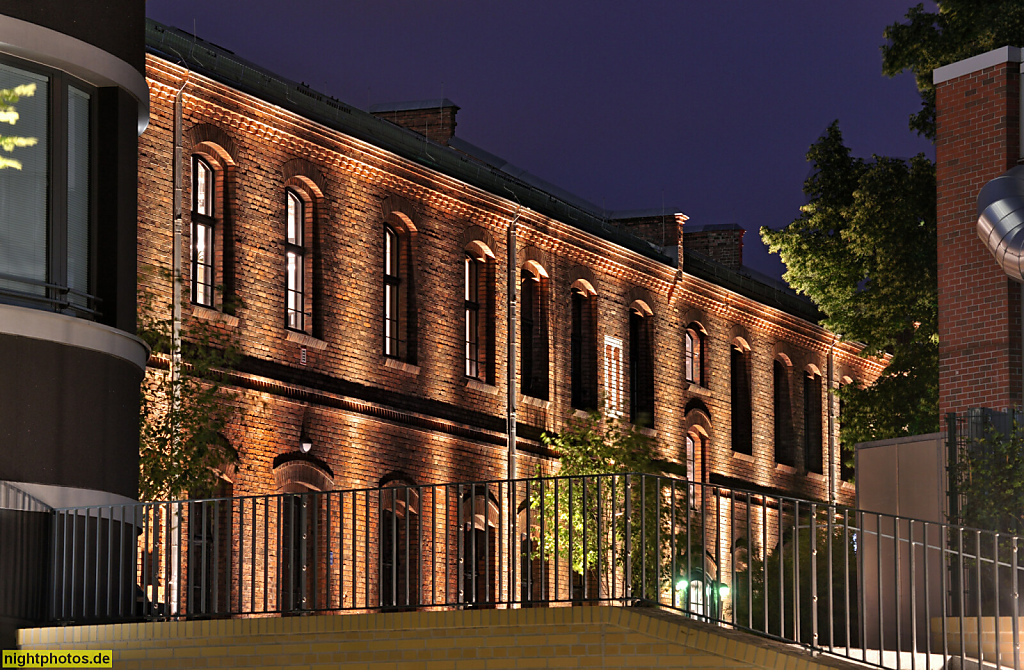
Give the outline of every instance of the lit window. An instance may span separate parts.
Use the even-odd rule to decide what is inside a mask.
[[[24,62],[25,69],[0,64],[0,89],[19,90],[19,99],[14,104],[18,121],[3,134],[33,139],[35,144],[15,148],[7,158],[18,161],[21,169],[5,169],[0,184],[0,301],[92,318],[98,316],[98,300],[94,297],[95,269],[91,251],[93,232],[94,176],[91,166],[95,148],[93,126],[94,96],[88,88],[62,72],[40,68]]]
[[[609,417],[616,418],[622,416],[622,369],[621,360],[623,343],[621,339],[605,335],[604,344],[604,372],[607,413]]]
[[[401,282],[400,269],[400,247],[399,236],[391,226],[385,226],[384,245],[384,352],[387,357],[399,357],[399,334],[400,330],[399,291]]]
[[[286,294],[287,328],[295,330],[303,330],[305,324],[304,293],[304,272],[305,260],[304,237],[304,203],[297,193],[290,189],[286,189],[287,211],[287,228],[286,251],[287,260],[286,279]]]
[[[199,156],[193,156],[193,178],[192,235],[192,302],[205,306],[213,306],[215,277],[214,260],[214,172],[209,163]]]
[[[685,375],[686,381],[701,386],[705,386],[704,374],[705,366],[705,358],[704,353],[705,337],[704,332],[699,324],[693,323],[687,327],[684,338],[685,350],[684,355]]]

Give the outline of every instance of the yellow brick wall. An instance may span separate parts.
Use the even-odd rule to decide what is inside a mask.
[[[570,607],[541,609],[427,612],[263,618],[26,629],[19,631],[19,647],[24,650],[112,649],[117,670],[213,668],[268,668],[322,670],[330,668],[488,669],[515,668],[784,668],[788,670],[814,670],[820,667],[853,667],[831,658],[826,664],[804,652],[733,631],[643,609],[611,607]]]

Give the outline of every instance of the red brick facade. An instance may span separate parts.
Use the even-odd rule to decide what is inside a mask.
[[[978,194],[985,184],[1016,165],[1019,159],[1020,125],[1020,66],[1009,50],[1003,49],[936,70],[937,108],[938,271],[940,359],[940,413],[961,412],[974,406],[1003,410],[1022,404],[1021,353],[1021,284],[1009,279],[980,240],[976,231]]]
[[[169,305],[172,287],[153,268],[169,269],[172,243],[172,129],[174,94],[183,87],[184,250],[189,249],[190,155],[202,152],[218,171],[219,216],[215,242],[220,286],[238,306],[205,310],[188,302],[189,254],[183,252],[185,319],[206,318],[234,331],[245,355],[234,378],[238,411],[228,438],[242,456],[231,490],[236,495],[278,491],[294,485],[343,489],[375,486],[394,479],[419,484],[496,479],[505,477],[507,228],[517,211],[516,203],[150,55],[147,61],[152,120],[139,142],[139,264],[145,274],[144,288]],[[827,499],[830,475],[838,480],[838,437],[838,421],[828,420],[839,408],[827,389],[845,380],[874,381],[883,364],[858,357],[858,346],[839,342],[815,324],[686,273],[561,220],[525,208],[519,212],[518,266],[546,274],[540,295],[547,318],[548,399],[523,397],[519,404],[519,474],[554,471],[557,461],[539,442],[540,431],[558,431],[572,411],[570,377],[571,286],[592,286],[596,303],[597,383],[602,400],[610,396],[606,342],[622,342],[619,392],[629,408],[630,306],[642,305],[651,343],[655,434],[661,459],[685,465],[685,436],[698,436],[695,479],[785,491],[801,497]],[[804,444],[804,371],[835,372],[831,383],[820,384],[819,449],[825,475],[807,474],[802,453],[794,466],[777,465],[774,450],[773,362],[783,360],[789,373],[796,443]],[[466,376],[464,269],[467,252],[492,267],[493,326],[478,331],[491,339],[493,381]],[[303,263],[305,332],[286,329],[286,186],[297,189],[307,206]],[[395,357],[384,356],[384,225],[392,225],[402,240],[402,301],[397,312],[408,347]],[[750,381],[752,455],[734,453],[731,447],[730,363],[733,345],[743,348]],[[694,323],[705,332],[703,386],[684,380],[684,333]],[[299,454],[300,435],[311,440],[310,462],[323,464],[328,480],[288,481],[281,464]],[[839,501],[852,503],[852,486],[834,484]]]

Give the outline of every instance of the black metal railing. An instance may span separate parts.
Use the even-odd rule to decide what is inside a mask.
[[[884,667],[927,665],[953,657],[989,661],[1020,670],[1019,538],[999,534],[650,475],[620,474],[302,493],[68,509],[54,511],[52,551],[53,589],[48,602],[53,622],[128,621],[340,611],[553,606],[602,603],[666,608],[690,617],[731,626]]]

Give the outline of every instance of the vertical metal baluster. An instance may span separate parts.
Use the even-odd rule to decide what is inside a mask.
[[[784,506],[785,502],[784,498],[778,497],[778,510],[777,514],[778,522],[778,543],[780,558],[778,572],[778,582],[780,617],[780,627],[779,636],[786,639],[786,626],[785,589],[785,580],[784,559],[786,551],[786,546],[784,541],[785,533]]]
[[[976,614],[975,618],[977,629],[977,639],[979,640],[978,659],[979,665],[983,663],[983,652],[981,642],[983,638],[983,625],[981,592],[982,576],[982,570],[980,530],[974,530],[974,537],[975,576]]]
[[[264,554],[263,559],[263,607],[262,611],[265,613],[269,611],[269,575],[270,571],[269,558],[269,542],[270,520],[271,515],[270,510],[270,500],[269,495],[264,495],[264,535],[263,550]],[[280,535],[280,520],[278,517],[278,530],[277,534]]]
[[[925,610],[924,619],[927,623],[926,629],[930,638],[930,628],[932,617],[930,591],[931,586],[929,565],[930,561],[930,551],[929,532],[931,525],[928,521],[923,522],[923,544],[922,544],[924,556],[923,570],[924,598],[924,608]],[[926,638],[925,651],[925,668],[931,668],[931,640]]]
[[[430,604],[436,604],[436,588],[437,574],[436,565],[438,549],[436,541],[437,516],[436,513],[436,499],[438,489],[436,485],[430,487],[431,497],[431,597]]]
[[[800,529],[799,525],[800,511],[800,500],[794,500],[794,549],[793,572],[793,586],[794,602],[793,606],[794,622],[794,641],[801,642],[802,635],[801,626],[800,578],[799,570],[800,568]]]
[[[669,581],[671,591],[671,607],[677,607],[677,581],[678,577],[677,554],[677,526],[676,491],[676,482],[673,478],[670,485],[671,487],[671,526],[672,528],[670,546],[671,558],[671,572]]]
[[[816,518],[817,510],[816,504],[812,502],[809,509],[810,514],[809,523],[810,578],[811,616],[811,648],[815,649],[819,647],[818,612],[817,566],[817,522]]]
[[[896,656],[896,670],[901,670],[901,658],[903,649],[902,638],[902,625],[901,616],[902,612],[901,603],[901,592],[902,588],[901,577],[900,542],[900,526],[898,517],[891,517],[893,522],[893,557],[895,577],[895,591],[894,595],[895,605],[896,648],[898,652]]]
[[[646,515],[647,487],[647,479],[646,475],[640,475],[640,505],[641,527],[640,559],[641,563],[640,599],[646,599],[647,591],[647,554],[648,550],[647,539]]]
[[[358,608],[357,556],[357,528],[358,506],[357,493],[354,489],[351,493],[351,519],[352,517],[350,542],[351,554],[351,585],[352,595],[351,599],[353,608]],[[368,596],[363,602],[368,605]]]
[[[366,605],[369,606],[372,601],[370,583],[371,576],[370,555],[370,511],[371,509],[369,500],[370,496],[369,490],[364,490],[364,503],[363,507],[365,515],[364,527],[364,578],[365,600]],[[378,603],[382,600],[378,592]]]
[[[753,603],[752,584],[753,562],[753,552],[752,533],[751,528],[752,524],[751,497],[749,491],[745,497],[746,521],[747,571],[747,594],[748,598],[747,609],[748,614],[747,621],[747,627],[752,629]],[[732,587],[735,589],[735,582]]]
[[[768,616],[769,608],[769,595],[770,591],[768,563],[768,537],[769,516],[768,495],[762,495],[762,544],[761,548],[763,587],[763,629],[764,633],[770,633]]]
[[[883,537],[881,525],[882,518],[880,514],[875,514],[876,545],[878,578],[877,581],[878,615],[879,647],[879,659],[881,659],[884,647],[883,595],[882,585],[883,581],[882,552],[882,545]]]
[[[1012,599],[1013,606],[1011,623],[1012,627],[1013,658],[1014,670],[1021,670],[1020,665],[1020,646],[1019,615],[1018,571],[1019,567],[1018,560],[1018,538],[1015,536],[1011,538],[1011,577]]]
[[[692,501],[688,500],[686,512],[686,547],[685,551],[686,561],[686,573],[683,581],[685,586],[683,608],[686,612],[690,613],[690,604],[691,600],[690,591],[692,579],[692,550],[694,546],[692,531],[690,508]],[[689,486],[687,492],[687,498],[691,495]],[[701,488],[701,494],[702,500],[704,495],[703,488]],[[701,531],[702,535],[704,531],[703,525]]]
[[[220,557],[219,552],[220,547],[219,543],[220,511],[220,500],[216,498],[213,502],[214,517],[213,515],[213,549],[212,562],[213,586],[210,606],[207,611],[218,612],[219,594]]]
[[[504,544],[506,539],[504,534],[505,532],[504,524],[500,501],[505,500],[502,493],[503,482],[497,482],[496,484],[498,491],[498,511],[497,515],[498,523],[498,527],[495,542],[497,546],[496,553],[498,558],[496,568],[497,573],[494,588],[493,601],[496,603],[501,602],[502,596],[502,584],[504,572],[504,561],[505,557]],[[490,578],[487,583],[490,584]]]
[[[849,530],[849,509],[843,508],[843,543],[844,569],[843,588],[844,596],[845,646],[846,656],[850,658],[851,652],[850,595],[850,567],[849,563],[850,545],[851,540]]]
[[[825,509],[827,510],[826,529],[826,579],[827,583],[826,598],[828,629],[828,647],[830,651],[834,651],[835,642],[834,637],[834,605],[833,601],[834,577],[833,572],[834,550],[833,543],[835,508],[832,504]]]
[[[1000,609],[1000,599],[1001,591],[999,585],[999,541],[1000,533],[997,532],[993,534],[993,545],[994,597],[996,609],[994,619],[995,647],[995,663],[996,667],[1001,667],[1001,651],[1000,618],[1001,614]]]
[[[589,486],[588,478],[584,476],[579,480],[581,485],[581,507],[580,514],[582,522],[581,555],[581,565],[583,569],[582,577],[583,591],[583,600],[586,602],[589,596],[587,575],[588,571],[587,560],[587,542],[588,538],[587,527],[588,507],[587,502],[587,494]]]
[[[916,670],[917,634],[917,615],[916,578],[914,528],[915,528],[913,519],[908,519],[909,551],[909,578],[910,590],[909,594],[911,610],[911,666],[912,670]]]
[[[559,600],[559,586],[561,574],[559,518],[560,510],[560,493],[559,478],[554,479],[554,513],[553,524],[554,528],[553,532],[555,549],[554,553],[555,575],[555,582],[554,587],[555,595],[555,599]]]
[[[424,522],[423,515],[424,487],[420,485],[417,489],[417,543],[415,547],[417,562],[417,587],[414,605],[420,606],[423,601],[423,585],[424,581],[423,566],[423,526]]]

